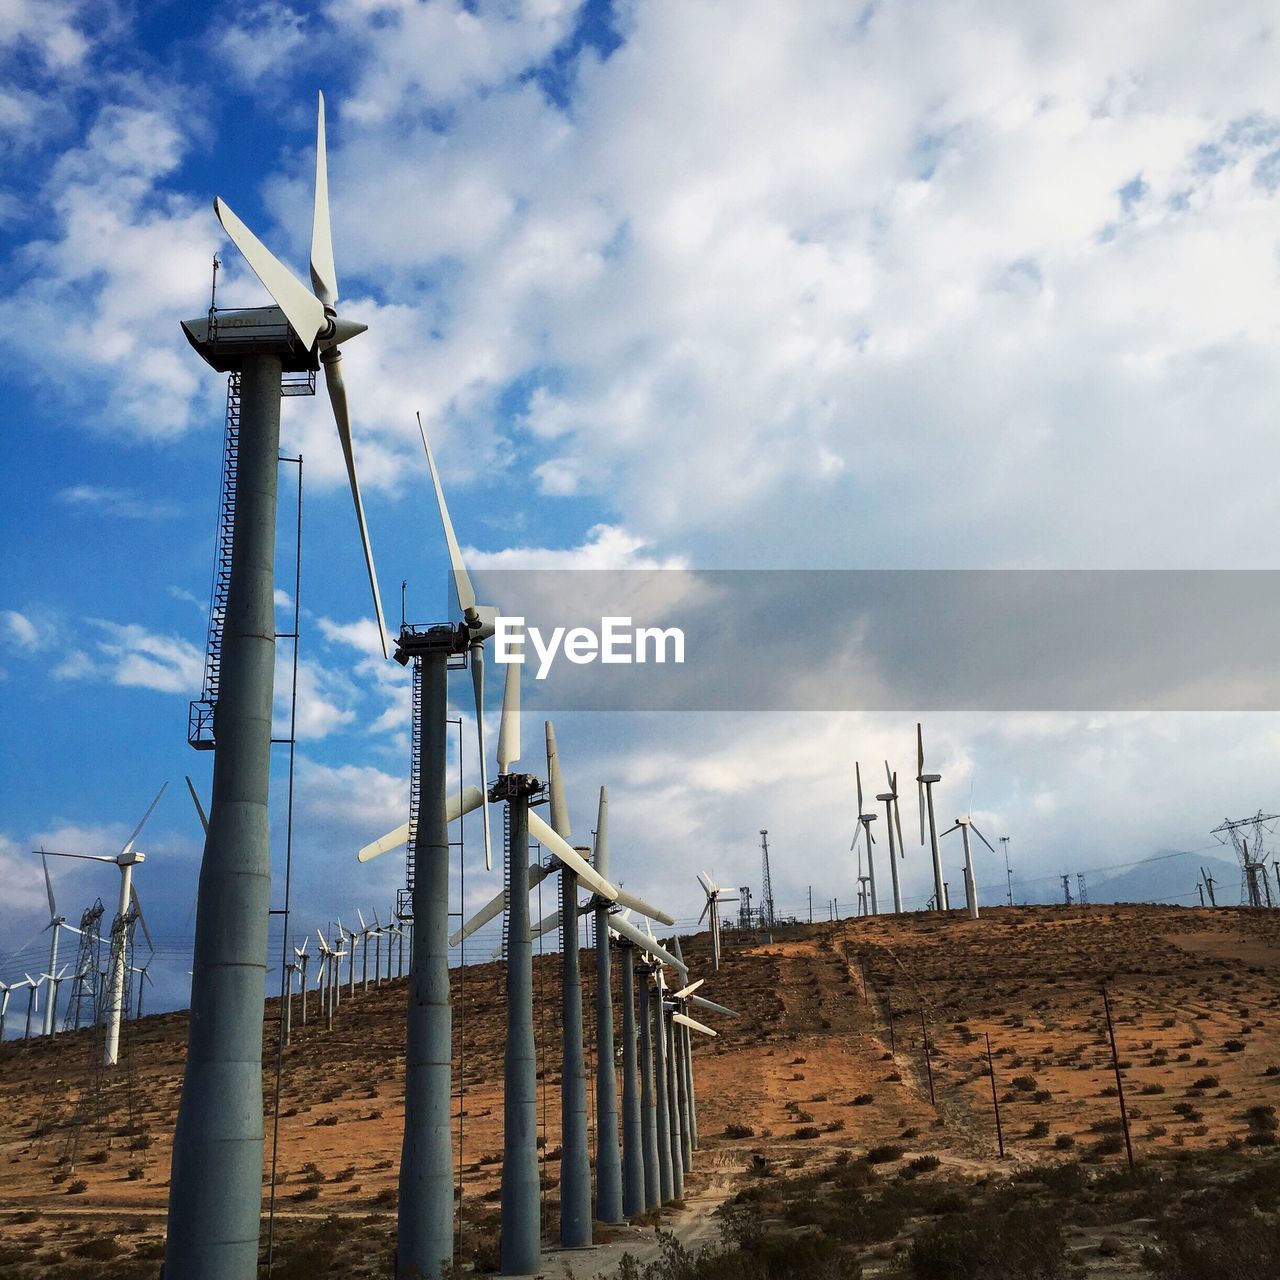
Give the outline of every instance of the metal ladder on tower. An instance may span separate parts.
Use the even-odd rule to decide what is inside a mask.
[[[210,598],[208,633],[201,697],[189,705],[188,742],[196,750],[211,750],[215,745],[214,720],[219,690],[223,631],[231,576],[236,484],[240,433],[241,373],[234,370],[228,377],[226,417],[218,524],[215,547],[215,563]]]
[[[416,657],[413,664],[410,801],[406,855],[406,876],[404,888],[399,890],[397,898],[397,915],[402,919],[412,918],[415,877],[416,843],[422,743],[421,721],[422,711],[422,662]]]

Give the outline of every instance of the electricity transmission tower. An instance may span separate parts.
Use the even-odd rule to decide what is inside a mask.
[[[1064,905],[1068,906],[1072,906],[1072,897],[1070,883],[1070,873],[1063,873],[1061,877],[1064,893]]]
[[[1273,834],[1274,828],[1266,824],[1280,820],[1280,815],[1265,815],[1260,808],[1254,816],[1237,820],[1226,820],[1211,832],[1222,844],[1229,844],[1234,848],[1241,865],[1241,904],[1256,907],[1271,906],[1272,902],[1266,866],[1269,856],[1265,848],[1264,835]]]
[[[1088,905],[1089,901],[1085,873],[1077,873],[1078,893],[1078,903],[1081,905]]]
[[[775,924],[774,900],[772,892],[767,839],[767,829],[761,829],[762,861],[762,874],[761,923],[764,928],[772,929]]]

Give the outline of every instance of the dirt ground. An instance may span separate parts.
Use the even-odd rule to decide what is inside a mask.
[[[1059,1159],[1121,1164],[1127,1160],[1101,987],[1110,999],[1134,1156],[1240,1147],[1249,1137],[1248,1109],[1280,1102],[1280,911],[1097,906],[996,908],[977,921],[920,915],[789,926],[768,942],[727,934],[724,965],[711,974],[705,934],[682,940],[692,972],[708,979],[703,993],[741,1012],[735,1021],[704,1015],[722,1034],[695,1046],[699,1142],[683,1205],[663,1214],[662,1226],[695,1243],[716,1239],[714,1211],[761,1159],[795,1170],[888,1144],[940,1159],[943,1175],[970,1179]],[[173,1012],[129,1024],[119,1072],[98,1072],[96,1036],[88,1031],[0,1046],[0,1275],[25,1278],[81,1275],[76,1268],[111,1256],[120,1276],[156,1274],[161,1253],[172,1132],[186,1035],[186,1014]],[[313,993],[306,1027],[296,1023],[281,1069],[275,1208],[278,1265],[327,1238],[346,1277],[389,1275],[403,1111],[403,981],[345,996],[330,1031],[318,1017]],[[454,972],[456,1101],[462,1259],[492,1262],[500,1166],[504,1019],[501,964],[489,963]],[[553,1237],[559,1149],[558,955],[534,963],[546,1223]],[[654,1249],[653,1223],[599,1230],[600,1247],[567,1256],[547,1248],[546,1274],[608,1275],[625,1249],[643,1258]],[[267,1008],[265,1089],[269,1104],[264,1205],[269,1201],[277,1007]],[[592,1009],[593,956],[583,953],[584,1007]],[[998,1155],[988,1039],[1006,1155]],[[1098,1258],[1091,1275],[1141,1274]],[[1097,1253],[1082,1235],[1081,1255]]]

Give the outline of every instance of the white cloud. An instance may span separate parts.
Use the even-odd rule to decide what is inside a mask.
[[[105,679],[117,685],[143,688],[196,697],[202,684],[204,652],[182,637],[154,633],[137,624],[121,624],[99,619],[86,619],[88,623],[102,634],[102,638],[94,641],[92,650],[74,649],[52,671],[53,678],[62,680]]]
[[[357,688],[346,675],[309,660],[302,660],[298,665],[295,732],[300,741],[324,739],[341,727],[355,722],[357,714],[353,706],[359,696]],[[287,737],[289,732],[292,691],[291,656],[283,649],[279,652],[274,694],[275,708],[273,732],[276,737]]]
[[[205,205],[168,188],[189,144],[190,116],[172,94],[149,86],[133,94],[146,102],[108,104],[99,112],[81,146],[66,152],[53,165],[40,198],[51,207],[47,238],[27,243],[20,260],[26,279],[0,301],[0,334],[55,386],[92,401],[84,420],[97,429],[128,436],[175,436],[187,429],[194,405],[212,405],[217,392],[179,333],[178,321],[202,310],[200,288],[218,239]],[[77,363],[81,376],[73,385],[66,382],[67,362]]]
[[[520,546],[486,552],[471,548],[464,550],[464,559],[469,569],[570,570],[677,570],[687,567],[683,557],[657,557],[644,553],[649,544],[646,540],[619,527],[599,523],[588,530],[585,541],[577,547],[556,549],[542,547]]]
[[[15,610],[0,611],[0,623],[8,640],[19,648],[29,652],[35,652],[51,640],[50,629],[28,615]]]
[[[84,6],[76,0],[6,0],[0,8],[0,48],[6,52],[33,50],[47,72],[60,72],[79,66],[89,51],[89,42],[77,22]]]
[[[297,63],[306,50],[306,18],[287,4],[268,2],[257,4],[238,16],[236,21],[222,25],[216,40],[216,49],[226,68],[237,79],[251,85],[268,76],[278,77],[283,70]]]
[[[181,507],[176,503],[166,500],[144,498],[129,490],[89,484],[79,484],[59,490],[54,499],[69,508],[98,511],[114,519],[137,519],[148,520],[171,519],[181,514]]]

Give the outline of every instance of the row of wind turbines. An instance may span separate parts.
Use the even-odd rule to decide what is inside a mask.
[[[674,918],[611,879],[607,788],[601,786],[593,845],[574,846],[554,725],[545,722],[546,780],[523,771],[519,663],[506,666],[494,785],[488,788],[484,728],[484,644],[494,633],[495,608],[478,603],[459,546],[425,428],[418,420],[449,556],[461,624],[402,628],[396,657],[415,664],[422,695],[413,733],[420,760],[417,818],[358,851],[364,863],[408,842],[414,854],[405,1130],[401,1167],[397,1266],[399,1274],[433,1274],[452,1251],[453,1187],[445,1101],[450,1089],[448,971],[440,946],[447,929],[447,824],[480,809],[486,869],[492,869],[490,803],[505,804],[503,886],[483,908],[446,938],[450,948],[503,914],[507,1035],[504,1065],[500,1256],[503,1274],[533,1274],[541,1265],[532,964],[533,939],[559,928],[562,938],[562,1015],[560,1245],[571,1249],[591,1243],[592,1221],[621,1222],[680,1194],[697,1143],[691,1033],[714,1036],[714,1030],[688,1015],[691,1007],[730,1016],[732,1011],[698,994],[701,980],[691,982],[676,939],[669,948],[656,940],[651,921],[670,926]],[[482,786],[444,797],[444,719],[449,655],[465,654],[472,673]],[[582,916],[593,925],[596,970],[596,1182],[591,1187],[579,943]],[[531,918],[529,892],[553,873],[559,876],[559,908],[536,924]],[[612,972],[615,953],[619,956],[622,1012],[622,1119],[619,1125]],[[531,839],[549,856],[529,863]],[[680,976],[674,991],[665,980],[668,968]]]
[[[949,911],[949,889],[944,879],[932,789],[941,780],[941,774],[926,773],[922,726],[917,723],[917,776],[921,846],[926,845],[926,817],[928,842],[932,855],[934,893],[926,909],[938,911]],[[872,826],[879,815],[866,810],[859,763],[855,762],[857,823],[849,850],[858,852],[858,915],[881,915],[877,887]],[[875,800],[884,805],[894,914],[902,914],[902,896],[898,862],[906,856],[900,816],[897,772],[885,761],[887,790],[876,795]],[[945,836],[957,831],[961,833],[964,857],[963,871],[967,913],[971,919],[979,919],[979,906],[970,835],[971,830],[993,854],[995,849],[977,827],[970,815],[955,818],[953,825],[940,834]]]
[[[71,980],[70,1016],[73,1031],[80,1028],[82,1006],[86,997],[105,1030],[103,1060],[107,1067],[118,1063],[121,1025],[128,1007],[140,1017],[144,985],[152,980],[148,971],[156,952],[133,880],[133,869],[145,861],[145,854],[136,848],[136,842],[163,795],[168,783],[164,784],[116,856],[39,849],[50,915],[42,931],[51,933],[48,969],[35,977],[26,972],[22,981],[0,984],[0,1043],[4,1037],[7,1012],[12,992],[27,989],[28,997],[23,1039],[30,1039],[33,1015],[40,1011],[39,990],[48,988],[37,1034],[50,1037],[58,1033],[58,1001],[61,984]],[[101,910],[83,912],[79,928],[59,913],[48,858],[64,858],[114,864],[120,871],[118,906],[110,928],[108,960],[103,973],[91,961],[100,942]],[[60,939],[65,932],[81,940],[76,963],[59,966]],[[133,933],[140,926],[149,949],[148,960],[141,966],[131,964]],[[136,1002],[132,997],[131,983],[136,975],[138,985]]]

